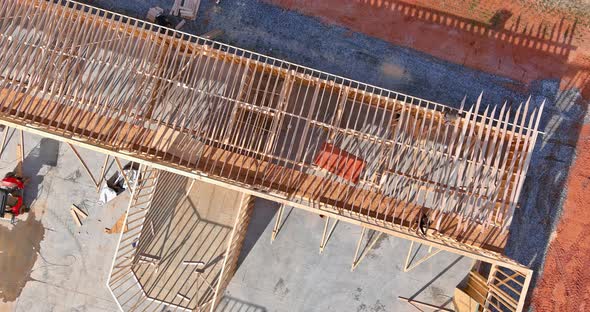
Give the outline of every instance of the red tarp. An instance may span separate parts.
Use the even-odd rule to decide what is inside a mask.
[[[349,181],[357,183],[360,175],[365,166],[365,162],[357,157],[344,151],[343,151],[329,143],[324,143],[320,152],[317,156],[314,162],[316,165]]]

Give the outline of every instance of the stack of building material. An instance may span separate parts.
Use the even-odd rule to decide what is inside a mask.
[[[180,21],[175,27],[176,31],[177,30],[181,29],[185,24],[186,22],[184,19]]]
[[[171,10],[170,11],[170,15],[174,16],[178,16],[182,0],[175,0]]]
[[[208,32],[201,35],[201,37],[205,38],[206,39],[213,39],[222,35],[223,35],[224,31],[220,29],[215,29],[213,30]]]
[[[176,16],[180,15],[183,18],[192,20],[196,19],[196,17],[200,4],[200,0],[175,0],[172,8],[170,12],[171,15]]]
[[[149,9],[146,19],[150,22],[155,22],[156,17],[162,14],[163,14],[164,10],[162,8],[158,7],[153,7]]]

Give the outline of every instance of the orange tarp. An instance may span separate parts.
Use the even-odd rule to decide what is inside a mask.
[[[320,152],[314,162],[318,166],[345,179],[354,183],[357,183],[360,175],[365,166],[365,162],[361,159],[338,148],[329,143],[324,143]]]

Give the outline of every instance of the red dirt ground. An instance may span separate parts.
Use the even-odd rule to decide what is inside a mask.
[[[588,206],[590,199],[590,125],[586,125],[582,128],[577,148],[577,158],[571,169],[568,181],[568,195],[564,204],[563,213],[554,238],[549,247],[543,273],[533,294],[533,305],[537,311],[590,311],[590,210]]]
[[[445,1],[409,0],[405,2],[394,0],[267,0],[267,2],[319,18],[325,22],[337,24],[356,32],[360,32],[398,45],[408,47],[447,61],[506,77],[528,84],[532,81],[542,79],[560,79],[561,89],[578,88],[585,99],[590,99],[590,12],[583,16],[568,11],[551,10],[541,7],[533,2],[497,0],[475,1]],[[590,124],[582,127],[577,146],[577,157],[569,172],[567,197],[563,209],[563,215],[548,250],[544,271],[533,293],[532,305],[536,311],[590,311]]]
[[[526,6],[513,1],[497,0],[475,1],[473,6],[467,2],[414,0],[405,2],[393,0],[266,0],[267,2],[319,18],[325,22],[338,24],[353,30],[399,45],[421,51],[441,59],[527,83],[538,79],[561,78],[563,89],[573,86],[587,89],[590,66],[590,30],[587,26],[590,21],[590,17],[570,16],[566,13],[537,11],[533,4]],[[572,22],[576,18],[582,22]]]

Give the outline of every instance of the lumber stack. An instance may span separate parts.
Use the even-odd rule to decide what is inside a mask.
[[[148,11],[146,19],[150,22],[154,23],[156,18],[157,17],[162,14],[163,14],[164,10],[162,8],[158,7],[153,7],[148,10]]]
[[[175,0],[172,8],[170,14],[174,16],[179,16],[185,19],[195,20],[200,4],[200,0]]]

